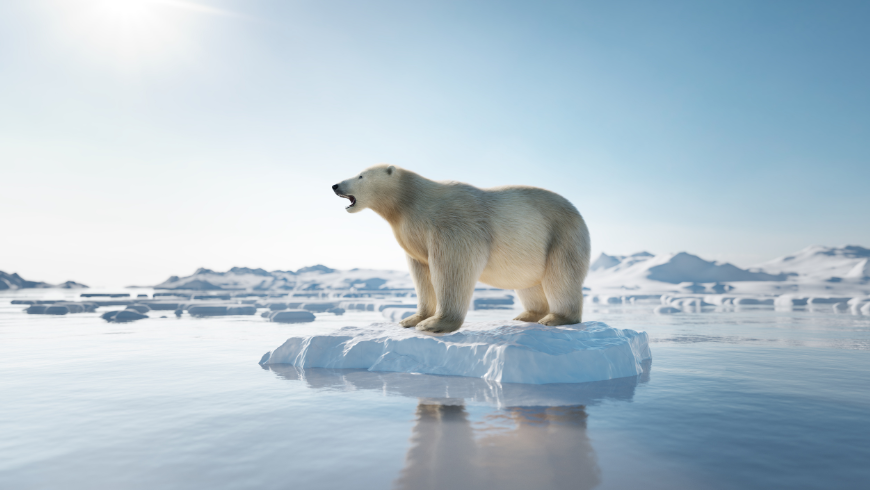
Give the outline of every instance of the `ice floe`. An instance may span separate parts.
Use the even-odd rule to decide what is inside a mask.
[[[315,319],[315,315],[309,311],[305,310],[282,310],[280,311],[272,312],[267,317],[271,322],[284,323],[302,323],[313,322]]]
[[[481,378],[497,382],[538,384],[591,382],[638,375],[642,372],[642,362],[651,358],[647,333],[625,329],[616,329],[598,321],[560,327],[549,327],[536,324],[510,321],[466,324],[460,331],[440,336],[422,334],[414,329],[404,329],[394,323],[381,323],[363,327],[345,327],[336,331],[319,335],[293,337],[262,357],[260,365],[284,364],[304,368],[364,369],[373,371],[418,373]]]

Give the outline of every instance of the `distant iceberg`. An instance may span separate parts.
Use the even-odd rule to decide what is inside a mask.
[[[642,363],[651,358],[647,333],[625,329],[616,329],[598,321],[562,327],[551,327],[521,322],[467,323],[460,331],[440,336],[422,334],[414,329],[404,329],[394,323],[381,323],[363,327],[346,327],[328,334],[294,337],[261,358],[260,365],[289,365],[301,368],[363,369],[370,371],[418,373],[479,378],[497,382],[539,384],[591,382],[640,375],[643,371]]]

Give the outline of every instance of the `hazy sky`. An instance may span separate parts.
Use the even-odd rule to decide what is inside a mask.
[[[242,0],[208,1],[0,0],[0,270],[51,283],[72,279],[95,286],[153,284],[202,266],[219,270],[240,266],[287,270],[320,262],[332,267],[405,268],[404,256],[386,223],[371,211],[350,215],[329,187],[372,164],[389,161],[435,179],[461,180],[483,187],[523,183],[556,190],[574,203],[589,223],[595,253],[687,252],[745,267],[811,245],[870,244],[870,3],[840,1],[594,2]]]

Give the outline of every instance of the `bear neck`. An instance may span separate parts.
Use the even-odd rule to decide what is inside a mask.
[[[415,208],[420,199],[424,199],[433,185],[437,187],[438,183],[425,178],[413,172],[402,169],[395,192],[383,194],[381,200],[370,208],[385,219],[392,227],[396,228],[400,226],[405,215],[411,210]]]

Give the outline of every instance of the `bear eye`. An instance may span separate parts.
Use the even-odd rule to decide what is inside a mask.
[[[359,179],[362,179],[364,177],[361,175],[360,174]]]

